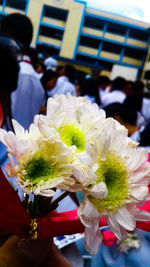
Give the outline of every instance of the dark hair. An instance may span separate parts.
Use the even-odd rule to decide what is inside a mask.
[[[17,86],[18,77],[19,67],[19,66],[17,61],[12,56],[8,50],[7,53],[4,53],[4,52],[1,47],[0,52],[0,91],[3,90],[7,91],[9,95],[13,90],[15,90]],[[6,52],[6,50],[4,51]]]
[[[15,90],[17,88],[18,76],[19,70],[19,66],[18,62],[12,53],[11,48],[8,46],[3,46],[2,42],[1,44],[0,42],[0,102],[3,108],[4,113],[3,122],[7,130],[13,130],[13,128],[11,120],[12,116],[11,111],[11,107],[10,96],[11,92]],[[7,99],[7,102],[4,101]]]
[[[150,146],[150,123],[148,124],[147,125],[141,133],[140,136],[140,146]]]
[[[110,104],[104,108],[104,109],[106,113],[106,117],[115,117],[113,116],[117,115],[121,118],[123,122],[128,123],[132,125],[136,125],[137,118],[137,114],[136,110],[133,110],[128,108],[122,104],[117,102]]]
[[[137,95],[139,94],[134,93],[132,94],[127,96],[124,101],[123,103],[127,108],[132,109],[137,111],[141,111],[143,98],[141,94]]]
[[[33,34],[33,27],[30,19],[26,16],[22,14],[18,13],[13,13],[2,18],[1,25],[1,32],[9,35],[13,37],[21,43],[22,43],[25,49],[26,49],[29,47],[32,40]]]
[[[57,77],[57,73],[51,70],[47,70],[43,75],[41,79],[41,82],[44,88],[45,88],[47,81],[48,81],[56,77]]]
[[[94,96],[96,100],[96,102],[99,106],[100,105],[100,101],[99,94],[98,85],[97,81],[93,78],[87,78],[89,79],[85,79],[83,82],[83,84],[81,88],[81,96],[87,95],[90,96]]]
[[[103,76],[99,76],[98,79],[98,85],[100,86],[101,85],[105,85],[110,84],[110,80],[107,76],[101,75]]]
[[[134,92],[139,94],[143,94],[144,87],[144,83],[141,81],[137,81],[133,83],[133,90]]]
[[[32,66],[35,68],[38,63],[38,53],[36,48],[30,47],[29,46],[28,52],[29,58],[30,56]]]
[[[75,74],[75,68],[72,66],[68,64],[66,65],[65,66],[65,74],[68,78],[71,83],[74,83],[75,79],[74,80]]]
[[[118,90],[122,91],[125,87],[127,82],[126,81],[125,79],[121,77],[119,77],[115,78],[112,82],[112,92],[114,90]]]

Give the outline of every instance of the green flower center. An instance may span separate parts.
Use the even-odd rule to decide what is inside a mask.
[[[69,147],[73,145],[77,147],[77,153],[80,153],[84,151],[85,145],[85,134],[79,128],[74,126],[75,125],[67,125],[65,126],[59,127],[58,131],[60,135],[61,141],[63,142]]]
[[[98,170],[96,172],[97,178],[98,176],[97,182],[101,182],[102,181],[106,184],[108,191],[108,195],[103,199],[97,199],[91,196],[87,197],[100,213],[106,212],[110,212],[114,213],[120,206],[124,204],[128,196],[128,185],[127,181],[128,175],[126,168],[122,160],[118,157],[114,155],[111,155],[107,157],[105,161],[100,161]]]
[[[36,184],[42,180],[46,181],[55,177],[56,177],[56,167],[49,162],[50,161],[46,161],[42,158],[38,158],[40,159],[33,159],[27,163],[25,168],[26,172],[25,179],[26,181],[27,179],[35,185]]]

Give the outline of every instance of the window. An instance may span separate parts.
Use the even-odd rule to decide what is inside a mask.
[[[97,60],[91,57],[84,56],[80,55],[77,55],[76,58],[76,60],[80,60],[79,61],[91,64],[95,64],[96,61]]]
[[[142,51],[135,49],[129,48],[125,48],[125,51],[124,56],[131,57],[129,58],[134,58],[138,60],[142,60],[144,55],[146,54]]]
[[[100,40],[97,39],[84,36],[81,36],[80,40],[79,45],[81,45],[92,48],[98,49],[99,48]]]
[[[51,27],[41,26],[40,29],[40,35],[41,35],[52,38],[59,40],[62,40],[63,36],[63,32],[61,30],[52,28]]]
[[[111,71],[112,69],[113,63],[107,61],[99,60],[98,63],[98,65],[102,67],[104,69],[108,71]]]
[[[50,17],[48,18],[56,19],[61,21],[65,21],[66,22],[68,14],[68,11],[63,9],[51,7],[49,6],[44,6],[44,12],[43,16]]]
[[[90,16],[86,15],[88,16],[85,16],[84,25],[86,27],[88,27],[99,30],[103,30],[105,22],[101,20],[98,18]]]
[[[44,56],[45,53],[49,53],[53,55],[58,55],[59,53],[59,49],[57,49],[52,46],[44,44],[40,45],[42,44],[38,44],[37,47],[38,52],[43,54]]]
[[[115,34],[123,35],[124,36],[127,30],[126,27],[123,26],[116,23],[109,23],[107,27],[107,32],[109,32]]]
[[[7,0],[6,2],[6,6],[9,7],[21,10],[25,10],[26,6],[26,4],[27,0]]]
[[[122,47],[118,45],[111,43],[104,42],[103,45],[103,50],[108,52],[113,53],[120,54],[121,52]]]
[[[129,37],[132,38],[137,39],[143,41],[147,41],[148,39],[148,32],[146,30],[144,31],[136,29],[130,29]]]

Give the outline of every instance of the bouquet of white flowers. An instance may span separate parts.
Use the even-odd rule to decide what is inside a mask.
[[[143,149],[137,149],[138,144],[132,141],[127,135],[127,129],[111,118],[105,118],[105,112],[96,105],[89,102],[81,97],[74,97],[67,95],[57,95],[53,98],[48,99],[46,115],[36,115],[33,123],[30,127],[29,131],[25,131],[14,119],[13,122],[15,133],[0,129],[0,141],[4,143],[7,147],[9,162],[6,167],[6,172],[9,177],[16,177],[16,181],[19,185],[24,193],[24,206],[33,220],[38,217],[50,212],[57,207],[58,201],[52,201],[57,188],[65,190],[63,197],[72,192],[82,192],[84,195],[84,200],[80,205],[78,209],[78,216],[85,228],[85,245],[87,250],[94,255],[102,241],[102,236],[99,226],[99,219],[104,216],[111,230],[120,241],[126,237],[126,231],[133,231],[136,226],[136,221],[146,221],[150,220],[150,213],[136,207],[144,204],[148,199],[148,186],[150,182],[150,165],[147,161],[147,152]],[[30,200],[30,195],[34,195],[33,200]]]

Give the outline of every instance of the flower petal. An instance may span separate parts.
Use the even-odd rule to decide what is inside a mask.
[[[100,231],[99,226],[99,221],[95,222],[93,220],[93,222],[90,228],[86,227],[85,229],[85,233],[84,242],[86,250],[92,255],[95,256],[99,247],[102,242],[103,237]]]
[[[141,201],[142,201],[147,197],[148,193],[148,188],[147,186],[139,185],[134,185],[136,186],[132,186],[131,196],[136,200],[138,201],[136,202]]]
[[[12,119],[12,122],[16,135],[23,135],[25,132],[24,128],[19,124],[16,120]]]
[[[119,224],[118,223],[114,216],[110,213],[108,216],[106,216],[108,224],[111,230],[116,236],[119,240],[122,240],[122,236]]]
[[[136,221],[150,221],[150,213],[144,210],[142,210],[137,208],[136,215],[134,216]]]
[[[88,200],[89,199],[85,199],[84,201],[80,203],[80,205],[78,209],[78,216],[80,219],[83,225],[87,227],[91,227],[92,221],[94,220],[95,222],[95,219],[99,221],[99,214],[96,210],[91,204]]]
[[[92,160],[88,153],[85,151],[81,153],[79,153],[78,152],[77,157],[83,164],[87,165],[90,165],[92,162]]]
[[[101,199],[107,196],[108,192],[106,185],[102,182],[101,182],[97,184],[96,184],[91,188],[93,189],[86,189],[87,194],[97,198],[100,199]]]
[[[118,211],[114,214],[115,218],[120,225],[124,228],[130,231],[133,231],[134,230],[136,226],[135,221],[133,217],[125,207],[121,207],[123,208],[118,209]]]

